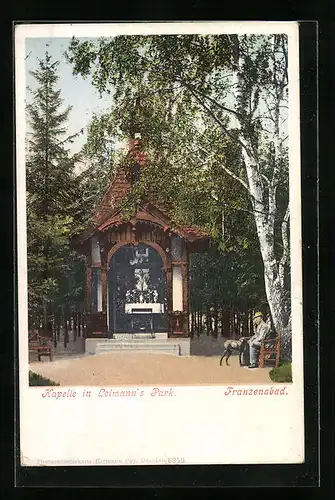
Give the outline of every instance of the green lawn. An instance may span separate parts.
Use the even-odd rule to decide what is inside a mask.
[[[284,362],[279,364],[278,368],[273,368],[269,373],[269,375],[272,381],[277,382],[292,382],[292,377],[291,362]]]
[[[29,371],[29,386],[58,386],[59,384],[36,373],[32,371]]]

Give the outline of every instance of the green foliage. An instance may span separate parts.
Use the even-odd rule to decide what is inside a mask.
[[[87,139],[82,151],[82,157],[86,160],[87,166],[80,177],[82,189],[82,197],[85,201],[85,205],[86,221],[90,218],[115,172],[115,165],[118,159],[116,148],[116,144],[118,137],[118,131],[117,131],[113,114],[109,113],[105,113],[99,116],[94,114],[88,128]]]
[[[211,254],[193,259],[193,283],[199,294],[195,293],[194,300],[200,301],[201,282],[206,284],[203,290],[206,301],[215,300],[215,289],[224,297],[264,297],[264,271],[260,257],[260,241],[256,231],[255,216],[258,209],[250,193],[245,162],[245,154],[256,165],[260,178],[261,208],[269,233],[274,233],[270,242],[278,264],[283,253],[282,224],[288,201],[288,155],[286,142],[287,96],[287,39],[285,35],[162,35],[156,36],[120,36],[109,39],[100,39],[98,43],[72,40],[66,56],[72,65],[74,74],[91,77],[92,83],[99,91],[113,94],[113,106],[109,117],[115,137],[128,137],[139,131],[143,137],[143,145],[148,155],[147,164],[141,168],[141,177],[121,207],[125,218],[129,218],[144,197],[160,200],[170,207],[172,220],[177,224],[196,224],[210,231],[215,243]],[[92,142],[99,142],[99,132],[92,130]],[[288,264],[285,284],[289,288]],[[274,194],[274,203],[270,195],[270,187]]]
[[[29,386],[59,386],[59,384],[34,372],[30,370],[29,371]]]
[[[281,45],[286,43],[285,37],[220,35],[204,36],[195,35],[169,36],[120,36],[110,39],[102,39],[97,43],[72,40],[67,55],[75,74],[90,75],[94,86],[101,92],[112,92],[114,105],[110,118],[113,123],[114,133],[128,137],[139,130],[145,138],[145,145],[151,159],[150,168],[143,169],[142,192],[159,191],[169,201],[175,201],[177,221],[192,217],[211,230],[214,237],[220,237],[223,225],[218,223],[223,211],[226,225],[231,215],[231,227],[240,227],[240,219],[245,218],[249,227],[248,212],[252,212],[251,200],[240,184],[223,170],[223,165],[227,165],[236,176],[246,181],[239,138],[242,129],[250,139],[265,175],[273,173],[273,144],[267,131],[268,123],[261,119],[260,112],[264,113],[264,92],[275,86],[275,69],[271,63],[272,48],[278,52]],[[242,70],[243,79],[236,97],[236,107],[229,105],[232,94],[232,83],[230,74],[236,65],[237,52],[244,54]],[[287,201],[287,172],[286,149],[282,147],[282,158],[285,164],[278,188],[278,198]],[[249,244],[248,238],[238,237],[238,243],[244,247]],[[283,58],[276,61],[276,71],[283,70]],[[222,249],[231,249],[230,242],[221,241]],[[226,235],[230,236],[234,232],[227,228]],[[237,221],[234,212],[241,212]],[[277,224],[277,234],[280,239],[280,228]],[[240,130],[235,127],[237,116]],[[216,197],[216,201],[211,195],[210,187]],[[200,208],[195,218],[194,209]],[[278,213],[278,222],[282,217],[282,213]],[[177,201],[177,189],[181,194]]]
[[[255,252],[252,253],[249,249],[244,250],[239,253],[235,251],[224,253],[215,245],[205,254],[197,254],[191,255],[190,264],[190,274],[191,306],[193,310],[202,309],[209,307],[232,303],[236,305],[241,305],[246,303],[265,304],[266,300],[262,278],[262,263],[259,253]]]
[[[82,188],[74,170],[74,166],[77,159],[76,155],[71,156],[66,144],[73,142],[76,135],[66,136],[67,124],[71,107],[63,108],[63,102],[56,86],[58,79],[57,72],[58,62],[51,59],[50,55],[46,52],[44,60],[39,60],[38,69],[32,73],[38,85],[35,90],[28,89],[31,97],[26,107],[29,124],[27,139],[26,183],[27,191],[27,237],[29,318],[31,324],[42,313],[42,309],[62,302],[64,298],[83,296],[83,288],[79,281],[71,285],[70,281],[74,275],[83,274],[83,262],[69,247],[69,241],[73,233],[77,232],[84,220],[84,208],[80,196]]]
[[[269,375],[272,381],[282,383],[288,383],[292,382],[292,370],[291,363],[289,362],[285,362],[279,364],[278,368],[273,368],[269,373]]]

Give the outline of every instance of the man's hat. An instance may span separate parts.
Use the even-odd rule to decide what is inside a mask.
[[[261,312],[256,312],[254,315],[254,319],[258,318],[259,317],[263,317],[263,313]]]

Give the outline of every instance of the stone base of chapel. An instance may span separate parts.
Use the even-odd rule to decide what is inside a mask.
[[[85,353],[94,355],[108,352],[121,353],[136,353],[168,354],[180,356],[190,356],[190,338],[168,338],[167,333],[155,333],[156,338],[148,337],[149,334],[142,334],[148,336],[141,338],[136,334],[114,334],[119,336],[113,339],[99,338],[85,338]]]

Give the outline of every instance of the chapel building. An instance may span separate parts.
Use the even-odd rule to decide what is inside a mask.
[[[201,252],[207,249],[209,244],[209,235],[199,227],[182,225],[177,227],[172,223],[168,208],[156,200],[144,199],[131,219],[125,221],[120,208],[121,201],[128,195],[142,168],[145,168],[146,155],[141,149],[141,135],[137,133],[131,142],[127,157],[133,158],[133,171],[128,173],[123,167],[116,174],[96,210],[90,227],[74,239],[73,244],[74,248],[86,256],[86,300],[87,322],[86,338],[112,339],[142,336],[163,338],[189,337],[189,257],[192,252]]]

